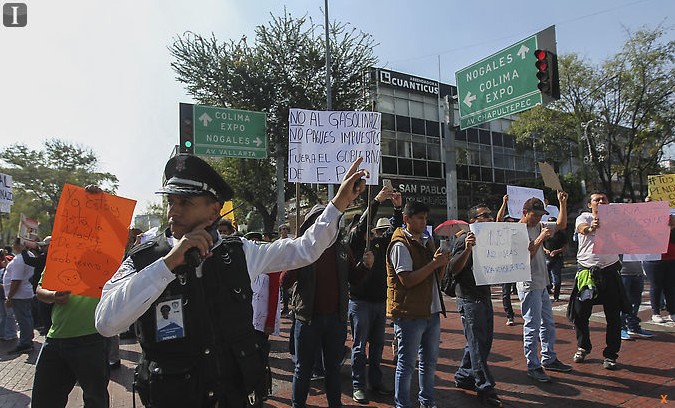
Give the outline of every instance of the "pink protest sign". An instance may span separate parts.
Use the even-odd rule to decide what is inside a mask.
[[[670,232],[669,222],[669,208],[667,200],[658,202],[598,205],[598,218],[600,226],[595,233],[595,241],[593,253],[600,254],[644,254],[663,253],[667,251]]]

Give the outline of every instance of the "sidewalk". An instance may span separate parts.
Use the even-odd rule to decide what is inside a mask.
[[[522,319],[516,317],[517,326],[506,327],[499,289],[495,287],[492,292],[495,312],[495,338],[489,362],[497,383],[497,390],[507,407],[543,406],[548,407],[660,407],[675,406],[675,323],[651,324],[646,291],[640,316],[645,329],[655,332],[656,336],[648,340],[623,341],[619,359],[619,370],[612,372],[602,368],[602,349],[604,345],[604,319],[601,306],[596,306],[591,324],[592,340],[595,348],[584,365],[572,363],[571,356],[577,350],[573,326],[565,319],[566,302],[554,303],[557,328],[556,351],[563,362],[574,365],[571,373],[551,373],[555,382],[547,384],[534,383],[526,374],[522,345]],[[445,303],[449,312],[446,319],[441,319],[441,350],[437,368],[436,393],[438,407],[480,407],[474,392],[455,389],[453,377],[464,348],[464,338],[454,299],[446,296]],[[31,354],[6,355],[6,351],[13,347],[15,343],[0,341],[0,408],[29,406],[35,361],[44,337],[35,337],[35,349]],[[274,395],[266,402],[265,407],[289,407],[291,403],[291,385],[293,369],[287,350],[290,322],[287,318],[282,318],[282,337],[272,337],[271,361],[274,380]],[[134,365],[140,355],[140,348],[137,343],[123,341],[121,354],[123,366],[112,373],[110,385],[111,407],[132,407],[131,385]],[[385,379],[393,387],[394,370],[391,346],[392,328],[388,325],[383,360]],[[327,407],[322,381],[313,381],[307,406],[316,407]],[[343,405],[348,406],[362,406],[352,401],[349,360],[342,369]],[[393,396],[372,396],[370,407],[393,407]],[[77,387],[70,397],[69,407],[82,407],[81,391]],[[567,278],[562,298],[568,298],[571,287]],[[415,395],[418,388],[414,377],[411,395]],[[513,296],[514,308],[519,308],[517,297]],[[661,395],[666,395],[667,404],[663,404]]]

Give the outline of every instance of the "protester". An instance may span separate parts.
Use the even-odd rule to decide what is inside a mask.
[[[35,292],[45,267],[49,247],[51,240],[51,236],[47,236],[41,241],[37,243],[36,254],[35,258],[28,255],[25,249],[22,253],[24,261],[27,265],[34,267],[34,272],[31,281],[33,287],[33,291]],[[51,305],[41,301],[34,296],[33,302],[35,329],[37,329],[40,335],[46,335],[51,325]]]
[[[387,251],[387,315],[394,319],[394,333],[398,342],[395,382],[395,402],[397,408],[410,408],[410,384],[416,360],[419,355],[419,391],[418,400],[422,408],[430,408],[435,406],[434,388],[435,373],[439,350],[440,336],[440,314],[446,315],[440,288],[443,274],[450,258],[450,253],[435,249],[434,243],[425,233],[429,209],[425,204],[415,201],[407,201],[403,211],[403,220],[406,228],[396,228]]]
[[[552,306],[547,287],[550,283],[543,246],[544,241],[550,238],[553,232],[564,230],[567,224],[567,193],[559,190],[557,194],[560,205],[559,217],[555,223],[551,222],[541,223],[542,215],[549,215],[540,199],[533,197],[525,201],[520,222],[526,224],[529,240],[530,263],[531,269],[531,280],[517,283],[518,296],[521,302],[521,310],[524,322],[523,327],[523,334],[524,352],[527,364],[527,375],[537,381],[548,382],[552,380],[543,370],[567,372],[571,370],[571,366],[562,363],[558,358],[554,350],[555,342],[555,323],[553,315]],[[541,344],[541,361],[538,355],[538,344]]]
[[[642,293],[644,289],[644,273],[640,261],[629,261],[625,260],[625,256],[621,255],[620,258],[622,267],[620,272],[623,285],[631,307],[629,312],[621,312],[621,340],[633,340],[634,338],[650,338],[654,336],[652,333],[640,327],[641,320],[638,315],[639,310],[642,300]]]
[[[34,294],[32,285],[30,281],[33,277],[34,268],[26,264],[21,253],[25,248],[21,238],[16,238],[13,247],[13,252],[17,255],[7,264],[5,274],[3,278],[3,284],[5,295],[5,299],[4,304],[6,309],[11,309],[18,324],[19,328],[19,344],[9,353],[21,353],[33,351],[34,323],[32,313],[32,306]]]
[[[665,299],[666,308],[671,321],[675,322],[675,221],[675,216],[671,215],[669,224],[671,228],[667,252],[661,255],[661,259],[654,261],[644,261],[642,264],[644,270],[650,283],[650,304],[652,312],[652,321],[656,323],[665,323],[666,319],[661,316],[661,307],[663,299]]]
[[[561,290],[562,282],[562,271],[564,264],[564,253],[568,245],[568,241],[565,229],[557,229],[551,236],[544,241],[543,246],[543,250],[546,257],[546,267],[551,280],[550,291],[553,295],[553,301],[558,303]],[[553,223],[557,223],[557,217],[549,217],[548,222]]]
[[[369,401],[366,391],[368,383],[373,392],[382,395],[391,395],[392,389],[383,383],[381,363],[385,335],[387,287],[386,254],[394,229],[388,218],[380,218],[372,230],[373,236],[369,244],[374,256],[373,266],[360,284],[350,286],[349,317],[353,340],[352,355],[352,369],[353,401],[367,405]],[[390,198],[394,208],[395,224],[400,225],[403,221],[401,205],[402,201],[401,194],[384,187],[377,195],[367,210],[362,214],[356,227],[350,233],[347,239],[348,244],[355,254],[364,253],[367,242],[362,238],[368,233],[368,210],[372,219],[376,216],[380,203]],[[366,378],[366,365],[368,374]]]
[[[574,323],[578,348],[572,359],[577,363],[583,363],[592,348],[589,325],[589,321],[594,304],[602,304],[606,322],[606,346],[603,352],[604,359],[603,367],[608,370],[616,370],[618,354],[621,346],[621,330],[620,311],[629,312],[630,308],[619,274],[621,267],[618,254],[594,254],[595,232],[602,227],[601,221],[598,217],[598,205],[609,205],[606,194],[599,192],[594,192],[588,195],[586,202],[587,208],[592,211],[580,214],[577,218],[575,224],[579,242],[577,254],[577,273],[574,286],[568,306],[568,318]]]
[[[6,266],[13,258],[13,256],[7,255],[4,249],[0,249],[0,340],[9,341],[17,340],[16,322],[12,308],[5,308],[5,296],[3,280],[6,270]]]
[[[347,207],[366,187],[362,179],[368,172],[357,169],[363,159],[358,159],[347,172],[336,195],[303,236],[295,240],[283,239],[262,246],[239,237],[220,237],[211,226],[218,217],[224,201],[232,199],[233,191],[217,172],[196,156],[181,154],[169,159],[165,169],[165,185],[159,193],[168,195],[168,215],[170,227],[166,232],[145,244],[135,248],[116,273],[105,285],[96,313],[96,328],[107,337],[125,330],[136,319],[143,354],[136,372],[135,388],[144,404],[153,406],[224,407],[261,406],[265,387],[264,364],[260,345],[254,333],[250,281],[260,274],[303,267],[316,261],[323,252],[335,242],[340,216]],[[182,318],[183,336],[161,336],[155,324],[156,317],[162,305],[170,305]]]
[[[293,379],[293,388],[292,399],[294,408],[305,408],[309,389],[309,385],[316,359],[317,348],[321,347],[323,360],[326,394],[329,407],[341,407],[341,383],[339,374],[347,332],[347,320],[349,301],[349,284],[355,284],[362,280],[373,263],[373,254],[369,251],[363,255],[363,261],[357,264],[349,248],[338,238],[334,244],[325,250],[315,262],[298,270],[289,270],[286,278],[294,283],[293,288],[292,307],[296,321],[294,331],[296,364]],[[304,221],[299,230],[299,236],[306,234],[307,229],[314,224],[318,217],[326,207],[317,203],[305,216]]]
[[[502,304],[507,318],[506,323],[507,326],[515,326],[515,315],[511,299],[511,295],[516,292],[516,285],[515,281],[510,283],[505,283],[501,284],[501,288]],[[503,196],[502,203],[496,215],[495,221],[500,222],[517,222],[519,220],[506,213],[508,202],[508,194]]]
[[[498,407],[502,406],[502,402],[494,390],[496,384],[488,364],[489,355],[492,345],[494,333],[494,315],[492,306],[490,285],[483,285],[477,286],[473,273],[473,262],[472,249],[476,244],[474,232],[463,232],[456,242],[452,252],[453,256],[449,268],[457,283],[455,290],[457,305],[457,309],[460,314],[466,339],[463,357],[455,375],[455,385],[459,388],[476,391],[479,399],[485,404]],[[492,213],[488,206],[484,204],[477,204],[468,211],[469,223],[494,221]]]
[[[32,394],[32,408],[53,407],[65,407],[68,401],[68,396],[77,382],[82,389],[84,407],[107,408],[109,404],[109,396],[107,388],[109,377],[108,354],[108,341],[96,331],[94,323],[94,312],[98,302],[97,298],[74,295],[67,291],[56,291],[43,288],[42,282],[48,270],[46,268],[38,285],[36,293],[39,300],[53,305],[51,327],[47,334],[36,363]],[[86,186],[85,191],[90,194],[99,194],[103,192],[96,186]]]

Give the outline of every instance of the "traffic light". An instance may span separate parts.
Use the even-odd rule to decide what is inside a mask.
[[[188,104],[180,103],[179,108],[179,117],[180,121],[179,128],[180,135],[179,136],[180,141],[179,146],[179,153],[188,153],[193,154],[194,150],[193,109],[193,104]]]
[[[560,99],[560,92],[558,70],[557,58],[556,54],[546,50],[541,50],[537,49],[534,54],[536,58],[535,65],[537,69],[536,75],[539,81],[538,88],[542,94],[547,95],[555,100]]]

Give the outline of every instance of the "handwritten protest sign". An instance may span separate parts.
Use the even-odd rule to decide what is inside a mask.
[[[550,188],[556,191],[563,191],[559,178],[552,166],[545,162],[538,162],[542,177],[545,186]]]
[[[658,201],[657,202],[603,205],[598,205],[598,219],[601,227],[595,232],[595,239],[593,253],[600,254],[653,254],[666,252],[670,235],[668,202]]]
[[[288,182],[327,184],[339,184],[353,161],[362,156],[363,161],[360,167],[371,172],[366,184],[378,185],[380,160],[381,114],[377,112],[327,111],[314,111],[294,108],[289,110]]]
[[[507,193],[509,197],[508,204],[508,211],[510,216],[521,219],[523,206],[526,200],[533,197],[539,198],[544,203],[544,195],[542,190],[538,189],[514,186],[507,185]]]
[[[128,229],[136,201],[104,193],[96,194],[87,193],[83,188],[65,183],[58,205],[42,286],[47,289],[61,291],[69,290],[73,294],[94,297],[100,297],[103,285],[110,278],[120,265],[128,236]]]
[[[675,174],[664,174],[660,175],[648,175],[648,193],[653,201],[668,201],[671,208],[675,208]]]
[[[476,244],[472,250],[474,277],[477,285],[481,285],[527,281],[531,281],[530,256],[528,249],[529,240],[525,223],[509,223],[483,222],[470,224],[470,228],[476,236]]]
[[[13,181],[12,176],[6,174],[0,173],[0,212],[5,213],[10,213],[10,208],[13,203],[13,193],[12,189]]]
[[[646,261],[654,261],[661,260],[661,254],[625,254],[623,257],[623,261],[629,262]]]
[[[21,239],[22,244],[34,247],[34,245],[39,239],[38,232],[39,224],[37,220],[27,217],[21,212],[20,217],[19,229],[17,237]]]

